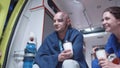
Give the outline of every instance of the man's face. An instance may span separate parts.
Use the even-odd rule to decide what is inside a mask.
[[[53,25],[55,29],[55,31],[60,32],[65,32],[67,27],[68,27],[68,25],[66,19],[67,18],[62,17],[62,13],[58,13],[54,16],[54,20],[53,18],[54,22]]]

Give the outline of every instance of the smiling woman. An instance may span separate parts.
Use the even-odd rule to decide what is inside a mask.
[[[119,63],[117,64],[114,63],[108,60],[108,58],[96,58],[92,63],[92,68],[120,68],[120,7],[116,6],[112,6],[114,7],[110,7],[106,9],[105,10],[103,13],[102,23],[105,28],[105,31],[110,32],[111,32],[111,34],[105,47],[106,54],[109,55],[115,53],[115,54],[118,59]],[[99,62],[99,66],[98,64]]]

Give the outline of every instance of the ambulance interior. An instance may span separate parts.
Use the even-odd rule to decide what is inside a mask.
[[[34,33],[36,37],[37,49],[41,46],[40,45],[46,36],[51,33],[54,29],[52,23],[53,23],[53,19],[52,19],[54,15],[57,11],[64,11],[68,13],[70,17],[72,23],[72,27],[76,28],[78,30],[83,33],[84,37],[84,43],[85,41],[84,48],[85,48],[84,52],[87,63],[89,67],[90,68],[91,68],[91,62],[94,58],[94,56],[92,54],[92,48],[95,46],[99,46],[104,47],[110,34],[104,31],[104,28],[103,28],[101,23],[102,13],[104,9],[110,6],[120,6],[120,0],[25,0],[25,2],[19,15],[19,18],[14,22],[16,23],[14,29],[11,34],[10,37],[9,43],[10,44],[6,45],[10,47],[6,50],[7,54],[5,55],[4,62],[0,62],[3,67],[4,68],[22,68],[23,61],[23,57],[20,57],[24,55],[24,50],[29,37],[29,33],[32,32]],[[17,3],[17,1],[19,2],[19,0],[14,0],[13,1]],[[22,1],[24,0],[20,0]]]

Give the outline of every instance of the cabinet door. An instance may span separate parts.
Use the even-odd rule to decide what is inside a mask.
[[[115,0],[84,0],[86,1],[82,0],[83,4],[84,4],[86,9],[86,13],[88,16],[89,21],[89,25],[94,27],[98,27],[103,26],[101,24],[102,12],[103,12],[105,8],[116,5],[116,4]]]

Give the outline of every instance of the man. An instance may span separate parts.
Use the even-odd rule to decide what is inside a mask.
[[[43,42],[37,53],[35,60],[35,61],[39,66],[41,68],[88,68],[87,64],[84,57],[83,50],[83,36],[78,30],[74,29],[71,27],[71,23],[68,15],[64,12],[57,12],[54,17],[54,21],[53,25],[55,29],[55,31],[48,36]],[[73,52],[73,54],[71,50],[64,50],[63,45],[63,43],[66,41],[68,41],[72,43]]]

